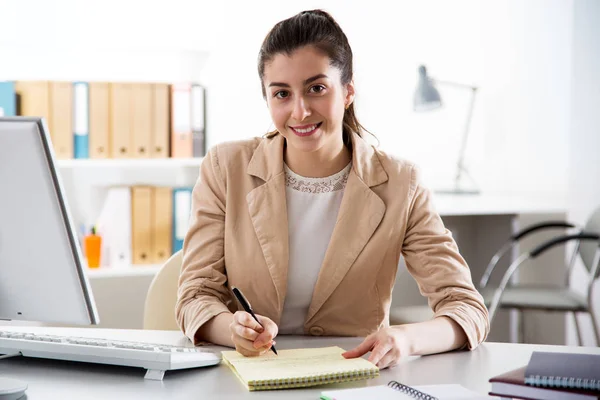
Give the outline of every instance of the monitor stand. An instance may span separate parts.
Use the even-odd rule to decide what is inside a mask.
[[[5,378],[0,377],[0,400],[16,400],[20,398],[25,395],[25,391],[28,387],[26,382],[15,379]]]

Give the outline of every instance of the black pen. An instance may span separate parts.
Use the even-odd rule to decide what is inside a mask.
[[[255,319],[258,324],[262,326],[258,320],[252,309],[250,304],[239,289],[235,287],[232,287],[232,290],[237,299],[240,303],[246,312],[248,312]],[[278,354],[274,346],[271,346],[271,350],[277,355]]]

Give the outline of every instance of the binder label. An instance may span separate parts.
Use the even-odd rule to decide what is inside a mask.
[[[189,227],[189,221],[191,206],[191,192],[184,190],[175,192],[176,227],[175,232],[175,237],[182,240],[185,236]]]
[[[192,115],[192,130],[197,131],[204,131],[204,88],[195,84],[192,88],[192,106],[193,110]]]
[[[77,135],[87,135],[88,133],[89,120],[88,103],[88,88],[87,84],[83,83],[76,83],[74,86],[74,118],[74,133]]]

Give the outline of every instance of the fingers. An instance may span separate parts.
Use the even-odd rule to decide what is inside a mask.
[[[398,362],[399,360],[399,356],[395,355],[396,352],[392,349],[384,355],[376,364],[378,368],[383,369],[395,366]]]
[[[229,327],[231,335],[231,339],[239,353],[245,356],[255,356],[266,353],[274,343],[273,338],[277,335],[278,329],[275,323],[267,317],[257,316],[261,322],[265,327],[261,326],[248,312],[239,311],[234,314],[233,320]]]
[[[389,342],[385,341],[386,342],[381,342],[376,345],[373,349],[368,359],[371,362],[381,368],[380,363],[382,359],[392,348]]]
[[[263,331],[263,327],[252,317],[252,315],[247,312],[243,311],[237,311],[234,315],[234,322],[259,332],[259,333]]]
[[[375,335],[371,335],[364,339],[362,343],[355,348],[345,352],[341,355],[345,358],[355,358],[360,357],[373,349],[374,344],[375,340]]]
[[[257,315],[257,317],[262,325],[264,330],[258,336],[254,341],[255,347],[261,347],[267,345],[271,343],[278,333],[278,328],[276,324],[272,320],[268,318],[263,316]]]
[[[253,357],[258,356],[264,354],[270,350],[271,346],[271,344],[262,347],[257,349],[254,348],[252,342],[248,342],[250,343],[244,343],[242,346],[242,343],[238,344],[236,344],[236,351],[237,351],[244,356],[249,357]],[[246,347],[249,346],[251,347]]]

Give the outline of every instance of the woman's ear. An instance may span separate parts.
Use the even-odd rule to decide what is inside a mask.
[[[352,79],[346,86],[345,104],[345,108],[348,108],[353,101],[355,96],[355,91],[354,82]]]

